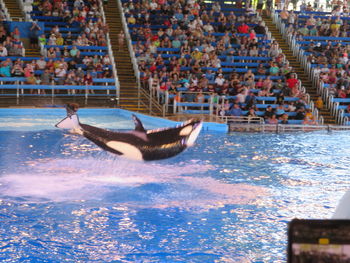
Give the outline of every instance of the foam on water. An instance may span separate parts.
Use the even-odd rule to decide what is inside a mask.
[[[21,173],[9,173],[0,177],[0,189],[2,198],[21,198],[27,202],[50,201],[54,202],[98,199],[108,202],[129,202],[136,206],[167,207],[171,206],[190,207],[208,207],[216,205],[247,203],[257,197],[265,194],[264,188],[243,184],[227,184],[204,174],[214,167],[194,160],[187,163],[183,163],[179,166],[155,163],[132,162],[123,158],[107,159],[95,159],[90,157],[79,159],[44,159],[28,162]],[[137,189],[143,189],[144,199],[138,201],[133,199],[132,194]],[[118,193],[124,193],[129,192],[132,198],[125,200],[125,193],[122,200],[118,198]],[[150,197],[156,188],[156,196]]]

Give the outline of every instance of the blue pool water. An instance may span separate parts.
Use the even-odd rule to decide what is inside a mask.
[[[52,126],[64,116],[64,110],[32,111],[0,111],[0,261],[7,262],[286,262],[286,223],[293,218],[330,218],[343,194],[349,189],[350,143],[348,132],[324,132],[285,134],[230,134],[209,132],[202,133],[195,146],[180,155],[167,160],[145,163],[128,161],[103,151],[85,139],[56,129]],[[81,111],[81,122],[113,129],[128,129],[133,127],[132,121],[111,111]],[[144,119],[146,128],[158,127],[162,122]]]

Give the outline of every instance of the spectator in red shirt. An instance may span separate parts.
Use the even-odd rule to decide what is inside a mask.
[[[289,88],[292,89],[297,85],[298,81],[298,78],[297,80],[295,74],[292,74],[290,78],[286,80],[287,83]]]
[[[153,62],[149,69],[151,73],[154,73],[157,69],[157,67],[156,62]]]
[[[159,88],[160,103],[163,104],[165,103],[165,92],[168,90],[168,86],[167,86],[166,82],[162,82]]]
[[[245,33],[245,34],[249,33],[249,26],[247,24],[243,23],[239,26],[238,25],[238,29],[237,27],[239,33]]]

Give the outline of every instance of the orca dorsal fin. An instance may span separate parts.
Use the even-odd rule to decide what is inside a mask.
[[[135,131],[143,132],[147,132],[146,131],[143,126],[142,122],[139,120],[137,116],[133,114],[132,117],[135,124]]]

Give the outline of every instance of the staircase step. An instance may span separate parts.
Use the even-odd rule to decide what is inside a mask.
[[[24,17],[21,9],[17,1],[11,0],[4,0],[4,3],[6,7],[8,10],[10,16],[13,20],[17,20],[22,19],[20,20],[24,21]],[[19,19],[14,19],[14,18],[18,18]]]
[[[123,30],[121,19],[121,15],[116,1],[110,1],[104,7],[105,14],[107,23],[109,26],[109,33],[110,39],[112,46],[112,50],[115,57],[116,67],[118,76],[120,83],[120,94],[119,105],[120,107],[128,110],[148,113],[149,111],[146,107],[141,104],[138,107],[138,91],[137,84],[129,51],[125,42],[123,47],[119,47],[119,42],[118,40],[120,31]]]

